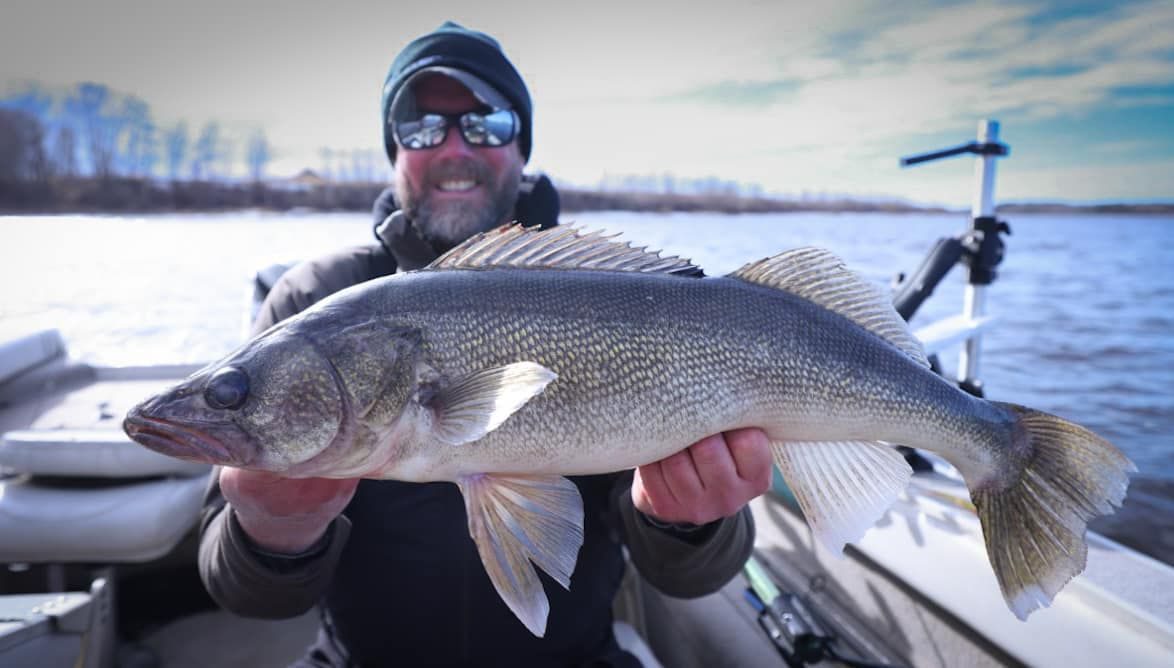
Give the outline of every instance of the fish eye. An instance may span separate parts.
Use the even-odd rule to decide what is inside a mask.
[[[216,409],[237,410],[244,404],[249,392],[249,383],[248,376],[238,368],[232,367],[226,367],[213,374],[205,387],[204,398],[209,407]]]

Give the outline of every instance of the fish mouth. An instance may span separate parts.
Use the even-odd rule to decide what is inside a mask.
[[[123,429],[132,440],[149,449],[171,457],[191,461],[238,467],[246,466],[255,459],[256,449],[228,443],[210,432],[233,427],[217,424],[185,424],[147,416],[131,411],[123,421]]]

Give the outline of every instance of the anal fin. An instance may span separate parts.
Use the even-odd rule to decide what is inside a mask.
[[[485,474],[465,477],[456,480],[465,500],[470,532],[492,583],[508,607],[535,636],[543,637],[550,608],[542,584],[531,563],[535,564],[565,588],[569,589],[571,576],[583,541],[583,507],[578,488],[567,478],[559,476]]]
[[[845,442],[778,442],[770,444],[774,460],[795,496],[808,523],[819,540],[833,553],[839,554],[846,543],[856,541],[877,522],[905,487],[913,472],[902,456],[892,447],[879,442],[849,441]]]

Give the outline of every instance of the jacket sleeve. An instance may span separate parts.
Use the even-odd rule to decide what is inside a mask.
[[[321,598],[331,579],[350,530],[349,520],[342,516],[335,519],[320,542],[301,555],[268,555],[254,546],[241,528],[230,505],[224,499],[218,485],[218,469],[213,472],[205,498],[201,519],[198,567],[201,578],[211,597],[222,607],[241,616],[274,619],[294,617],[307,611]]]
[[[631,473],[618,478],[613,494],[632,564],[649,583],[667,595],[682,598],[700,597],[717,591],[740,571],[751,554],[755,536],[754,522],[749,507],[743,507],[737,514],[708,524],[688,533],[655,527],[634,505],[631,496]]]

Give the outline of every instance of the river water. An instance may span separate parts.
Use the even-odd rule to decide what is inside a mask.
[[[997,282],[987,290],[987,308],[1000,322],[984,339],[980,371],[990,398],[1024,404],[1078,421],[1119,445],[1138,466],[1124,509],[1094,525],[1098,530],[1174,564],[1174,217],[1165,216],[1008,215],[1013,232]],[[75,356],[100,365],[211,361],[240,342],[252,274],[261,267],[372,239],[369,217],[361,214],[284,214],[245,212],[207,215],[0,217],[0,341],[43,328],[60,328]],[[563,217],[565,222],[623,232],[626,239],[693,259],[711,275],[732,271],[744,263],[796,245],[828,247],[869,278],[887,284],[898,271],[912,272],[937,238],[961,232],[968,222],[965,215],[813,214],[724,215],[603,212]],[[956,269],[914,320],[914,326],[961,311],[964,275]],[[948,370],[955,370],[956,352],[942,356]]]

